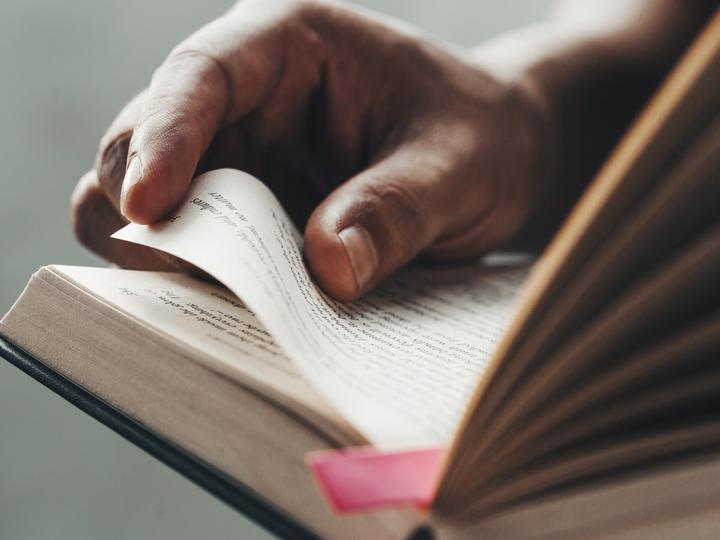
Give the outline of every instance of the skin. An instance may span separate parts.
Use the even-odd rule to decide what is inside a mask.
[[[501,246],[540,246],[548,238],[636,112],[717,6],[717,2],[670,0],[578,0],[561,3],[544,21],[518,30],[469,51],[439,44],[404,24],[345,4],[316,1],[245,0],[177,46],[154,74],[149,86],[125,107],[103,137],[93,169],[80,179],[71,201],[74,230],[82,243],[108,260],[127,268],[168,269],[180,263],[148,249],[109,239],[109,235],[129,221],[151,224],[173,209],[197,173],[214,168],[235,166],[266,181],[304,232],[306,262],[321,288],[336,298],[349,301],[365,293],[392,272],[417,256],[440,261],[468,260]]]

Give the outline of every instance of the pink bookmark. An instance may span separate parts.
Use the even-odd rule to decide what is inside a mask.
[[[393,451],[381,450],[370,447],[356,447],[339,450],[312,452],[306,456],[306,462],[313,473],[318,484],[334,510],[340,513],[374,509],[391,506],[409,506],[428,507],[433,499],[437,480],[446,448],[440,447]]]

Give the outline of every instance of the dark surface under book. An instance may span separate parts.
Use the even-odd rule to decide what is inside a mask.
[[[284,538],[315,539],[320,537],[285,512],[260,495],[216,468],[184,450],[87,391],[49,368],[39,360],[0,335],[0,356],[66,400],[204,489],[272,533]]]

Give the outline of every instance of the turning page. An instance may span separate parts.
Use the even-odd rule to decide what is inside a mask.
[[[342,415],[375,444],[447,443],[513,312],[514,298],[528,271],[527,262],[501,259],[460,267],[439,269],[413,268],[402,271],[372,293],[353,303],[339,303],[326,295],[314,284],[302,260],[302,237],[270,190],[258,180],[239,171],[226,169],[209,172],[196,179],[177,210],[160,223],[150,226],[128,225],[112,237],[153,247],[188,261],[219,280],[246,303],[304,375]]]
[[[250,310],[227,290],[176,272],[143,271],[57,265],[49,268],[57,273],[138,320],[185,346],[197,351],[202,358],[209,357],[213,359],[210,367],[243,382],[250,378],[277,399],[277,391],[321,411],[324,404],[319,404],[315,393]]]

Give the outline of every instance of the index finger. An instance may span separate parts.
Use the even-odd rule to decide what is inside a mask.
[[[130,220],[139,223],[150,223],[159,219],[175,206],[186,190],[201,158],[220,127],[253,111],[275,92],[285,73],[286,51],[292,40],[287,36],[288,3],[260,2],[242,2],[229,13],[204,27],[174,49],[153,77],[130,140],[126,171],[120,197],[120,210]]]

